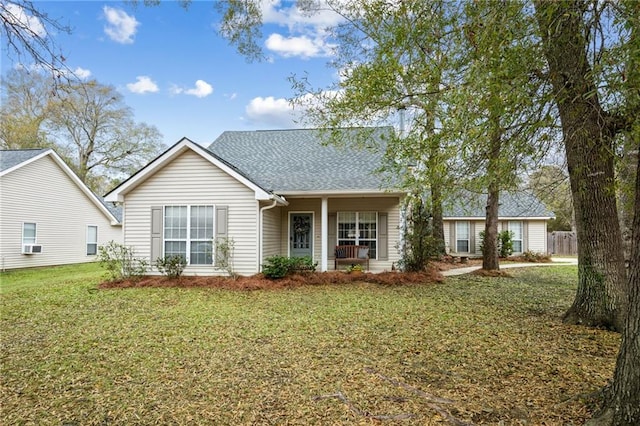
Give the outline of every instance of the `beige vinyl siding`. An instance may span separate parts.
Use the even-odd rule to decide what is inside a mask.
[[[281,208],[279,207],[268,209],[263,211],[263,250],[261,263],[264,263],[264,259],[276,255],[280,255],[281,216]]]
[[[399,197],[365,197],[361,198],[328,198],[328,213],[331,214],[340,211],[374,211],[388,214],[388,259],[383,261],[371,259],[369,268],[373,272],[381,272],[385,270],[391,270],[393,264],[397,264],[399,257],[398,247],[400,238],[399,227]],[[281,227],[282,225],[280,251],[287,256],[289,252],[289,212],[313,212],[314,222],[313,228],[314,232],[313,241],[314,260],[320,264],[321,256],[321,198],[299,199],[291,197],[289,206],[282,209]],[[334,263],[331,259],[327,264],[330,270],[334,268]]]
[[[97,256],[86,256],[87,225],[98,226],[98,245],[102,245],[111,240],[122,242],[122,227],[111,225],[110,219],[100,209],[59,166],[48,154],[5,175],[0,180],[0,267],[7,269],[67,264],[97,261]],[[22,228],[24,222],[37,223],[36,235],[37,243],[43,246],[42,254],[22,255]]]
[[[258,203],[255,199],[255,192],[244,185],[192,151],[187,151],[150,177],[125,196],[124,212],[125,216],[125,244],[133,247],[137,255],[149,259],[150,249],[151,207],[173,205],[221,205],[228,206],[228,237],[234,240],[234,252],[233,263],[235,272],[245,275],[257,273],[257,231]],[[214,274],[223,275],[227,272],[219,270],[210,265],[188,265],[184,273],[188,275],[199,274]]]
[[[525,221],[524,226],[528,227],[527,232],[527,244],[524,250],[540,253],[547,253],[547,222],[543,220],[531,220],[529,221]]]
[[[454,226],[452,222],[447,221],[443,221],[444,240],[445,242],[445,250],[448,254],[454,248],[455,248],[454,242],[451,241],[451,227]]]
[[[510,219],[523,222],[523,250],[546,253],[547,220],[540,220]],[[457,220],[444,220],[444,227],[445,243],[447,252],[455,251],[455,240],[453,240],[455,232],[455,223]],[[484,231],[485,220],[469,220],[471,226],[476,227],[473,233],[475,240],[475,255],[482,255],[480,247],[480,232]],[[498,232],[508,230],[508,224],[509,220],[501,219],[498,224]]]

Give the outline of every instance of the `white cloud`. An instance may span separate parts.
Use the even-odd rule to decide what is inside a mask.
[[[20,31],[29,36],[35,36],[43,38],[47,35],[46,29],[38,17],[33,16],[26,13],[24,8],[14,3],[6,3],[2,2],[0,5],[0,14],[2,21],[15,26],[20,29]]]
[[[317,56],[324,50],[321,44],[319,45],[316,41],[312,40],[306,36],[294,37],[286,37],[286,38],[279,34],[271,34],[266,40],[265,44],[268,49],[277,53],[285,57],[299,56],[304,58],[308,58]]]
[[[294,2],[285,2],[291,7],[282,7],[280,1],[267,0],[263,0],[261,4],[261,10],[264,24],[274,23],[273,24],[287,25],[291,30],[297,27],[311,26],[319,28],[324,28],[338,24],[345,20],[342,16],[333,11],[326,1],[321,1],[317,3],[317,11],[310,13],[303,12]]]
[[[127,89],[133,93],[143,94],[148,93],[154,93],[159,91],[157,84],[153,81],[152,81],[150,77],[146,76],[137,76],[136,79],[137,81],[134,83],[129,83],[126,85]]]
[[[80,67],[77,67],[73,72],[73,74],[79,78],[79,79],[84,80],[88,79],[92,74],[90,70],[84,69]]]
[[[205,81],[201,80],[197,80],[195,84],[195,88],[189,89],[185,91],[186,94],[195,96],[201,98],[205,97],[213,93],[213,87]]]
[[[194,88],[187,89],[174,85],[170,88],[170,92],[175,95],[180,94],[185,94],[195,96],[199,98],[203,98],[213,93],[213,87],[208,83],[202,80],[196,80]]]
[[[276,33],[270,35],[265,44],[266,48],[284,57],[298,56],[304,58],[332,55],[336,45],[329,42],[329,35],[325,29],[334,26],[345,20],[342,16],[336,13],[323,0],[317,3],[317,12],[306,13],[299,9],[296,4],[289,2],[284,3],[289,6],[282,6],[281,1],[264,0],[260,3],[264,24],[276,24],[288,28],[288,34],[284,35]]]
[[[292,106],[288,100],[282,98],[266,97],[256,97],[246,106],[245,111],[248,119],[253,122],[286,128],[297,127],[295,123],[295,117]]]
[[[129,44],[133,43],[133,37],[137,31],[137,27],[141,24],[134,17],[129,15],[124,11],[106,6],[104,6],[103,10],[107,23],[104,28],[105,33],[114,41],[124,44]]]

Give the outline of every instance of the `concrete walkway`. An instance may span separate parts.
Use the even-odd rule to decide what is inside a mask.
[[[529,267],[548,266],[571,265],[577,265],[578,261],[577,258],[552,258],[552,262],[548,263],[535,263],[531,262],[523,263],[504,263],[500,265],[500,269],[517,268]],[[475,266],[472,266],[441,271],[443,276],[453,276],[467,274],[482,268],[479,264]]]

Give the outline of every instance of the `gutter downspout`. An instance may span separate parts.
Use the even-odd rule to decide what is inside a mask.
[[[257,258],[258,266],[257,268],[258,274],[261,270],[261,264],[263,249],[263,215],[265,210],[271,209],[277,206],[278,200],[274,199],[271,205],[264,206],[260,208],[259,215],[258,239],[258,254]]]

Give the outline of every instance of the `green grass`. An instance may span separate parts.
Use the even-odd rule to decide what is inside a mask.
[[[1,424],[358,424],[374,422],[336,398],[315,398],[340,392],[358,409],[376,415],[412,414],[403,424],[434,424],[441,419],[427,399],[373,373],[369,369],[432,395],[455,400],[452,404],[437,404],[461,420],[490,424],[545,424],[582,423],[590,408],[577,395],[598,390],[611,375],[619,342],[616,333],[563,325],[558,319],[571,302],[575,291],[576,267],[564,266],[510,270],[515,278],[450,277],[442,284],[383,286],[368,284],[319,286],[249,292],[199,288],[97,290],[102,272],[95,264],[62,267],[1,274]]]

